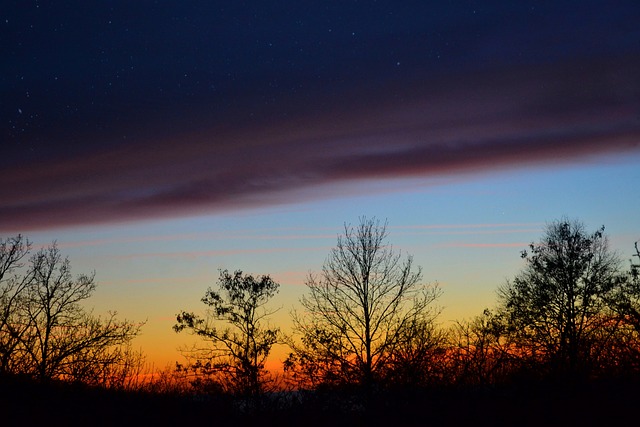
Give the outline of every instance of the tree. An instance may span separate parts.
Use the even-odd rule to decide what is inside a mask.
[[[255,396],[262,392],[266,382],[266,373],[264,364],[273,346],[277,341],[279,331],[269,327],[263,323],[274,311],[267,310],[265,306],[277,293],[279,285],[267,275],[256,277],[244,274],[239,269],[232,274],[225,270],[221,270],[218,285],[219,290],[208,289],[201,301],[209,307],[204,318],[191,312],[183,311],[177,315],[177,322],[173,330],[180,332],[186,329],[207,341],[209,345],[205,348],[196,348],[186,351],[186,355],[195,363],[190,367],[204,375],[213,375],[215,384],[227,390],[246,396]],[[219,322],[226,323],[226,327],[218,327]]]
[[[512,345],[506,332],[507,327],[502,316],[486,308],[482,314],[467,321],[457,321],[450,331],[451,345],[448,356],[449,372],[451,376],[450,382],[458,384],[474,386],[499,383],[515,372],[515,357],[512,353]]]
[[[408,330],[413,326],[430,325],[438,311],[430,307],[439,295],[437,286],[422,285],[421,268],[414,269],[412,256],[402,259],[387,242],[387,223],[381,224],[378,220],[362,217],[358,226],[344,225],[344,235],[338,236],[337,246],[332,250],[325,262],[319,277],[310,274],[307,281],[308,295],[302,297],[301,303],[306,311],[306,315],[293,314],[295,330],[301,335],[301,344],[290,343],[293,350],[284,367],[301,381],[307,381],[312,384],[348,382],[358,384],[370,391],[374,383],[389,366],[395,353],[415,333]]]
[[[446,371],[445,360],[447,351],[446,346],[446,333],[438,327],[434,318],[420,318],[407,323],[398,333],[398,342],[381,372],[384,383],[396,386],[415,388],[443,382]]]
[[[632,326],[636,331],[640,333],[640,264],[634,263],[633,257],[630,261],[629,270],[624,280],[620,281],[620,285],[616,289],[612,301],[616,310],[620,316],[622,320]],[[637,241],[634,246],[635,252],[631,257],[637,256],[640,260],[640,251]]]
[[[554,372],[563,375],[587,374],[599,352],[610,346],[615,334],[603,333],[608,330],[617,330],[621,322],[618,309],[621,286],[624,282],[619,271],[619,260],[616,254],[610,251],[603,227],[589,234],[581,222],[562,219],[548,225],[540,242],[530,244],[529,250],[521,253],[527,265],[514,279],[499,289],[499,302],[508,322],[510,331],[516,338],[521,354],[542,362]]]
[[[121,346],[127,346],[139,332],[141,325],[126,321],[118,321],[114,312],[104,319],[96,316],[84,309],[82,302],[90,297],[95,289],[95,274],[72,277],[69,258],[63,258],[55,243],[51,246],[40,250],[31,257],[25,272],[21,275],[14,271],[22,267],[18,261],[13,261],[14,276],[3,285],[1,302],[3,315],[2,330],[3,368],[5,372],[27,374],[44,381],[53,379],[85,381],[87,372],[105,368],[121,360]],[[22,260],[31,248],[18,237],[4,242],[10,242],[10,246],[2,246],[1,251],[6,255],[5,260]]]
[[[20,358],[16,357],[20,350],[20,338],[24,333],[29,324],[19,319],[20,311],[17,307],[22,300],[23,291],[28,283],[25,277],[20,277],[17,273],[24,265],[22,261],[30,251],[31,243],[20,234],[15,237],[0,240],[0,374],[10,373],[21,369],[17,366]]]
[[[610,305],[617,316],[616,322],[611,322],[599,333],[606,337],[609,344],[599,352],[599,367],[609,375],[627,375],[631,372],[640,372],[640,265],[631,258],[630,267],[626,274],[622,273],[609,299]],[[637,241],[634,246],[635,253],[631,256],[640,258],[640,251]]]
[[[126,390],[136,390],[140,388],[144,380],[142,371],[145,363],[145,356],[142,350],[134,350],[130,344],[112,347],[90,347],[75,356],[69,363],[70,377],[87,385],[98,386],[111,389]]]

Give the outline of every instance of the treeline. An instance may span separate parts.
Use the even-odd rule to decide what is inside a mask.
[[[424,284],[420,267],[415,266],[411,256],[402,257],[388,242],[387,224],[374,219],[362,218],[356,226],[346,225],[318,274],[311,274],[306,281],[307,293],[300,301],[301,310],[293,313],[294,334],[286,335],[264,322],[270,313],[261,310],[275,294],[278,286],[267,276],[258,277],[221,271],[217,290],[209,289],[202,301],[210,309],[204,317],[186,311],[178,315],[175,331],[189,330],[207,341],[210,347],[187,353],[192,363],[180,368],[195,375],[194,387],[202,391],[217,389],[243,395],[254,395],[270,389],[274,380],[263,366],[273,344],[284,341],[292,351],[284,363],[285,380],[297,390],[353,390],[365,404],[375,393],[433,387],[488,387],[522,382],[553,381],[557,383],[574,384],[592,380],[627,377],[640,373],[640,266],[634,262],[627,264],[610,248],[603,228],[589,233],[580,221],[562,219],[548,224],[540,241],[520,253],[526,264],[517,275],[499,288],[496,305],[471,319],[457,322],[452,328],[439,327],[437,301],[441,292],[437,284]],[[640,256],[636,245],[634,256]]]
[[[207,290],[202,300],[208,310],[202,315],[184,310],[177,315],[174,331],[194,333],[204,344],[184,351],[187,362],[176,366],[175,371],[160,373],[145,383],[139,380],[143,357],[129,347],[142,325],[116,319],[115,313],[106,318],[95,317],[79,305],[95,290],[93,275],[72,276],[68,259],[62,258],[55,244],[28,257],[31,244],[20,235],[0,242],[0,375],[20,374],[41,380],[52,379],[113,387],[137,387],[151,392],[226,397],[248,406],[273,398],[295,401],[319,398],[338,399],[337,405],[367,408],[382,395],[400,396],[412,391],[490,388],[516,384],[578,384],[634,376],[640,374],[640,264],[628,262],[609,248],[604,227],[589,233],[581,222],[564,218],[548,224],[540,240],[521,252],[525,265],[517,275],[498,288],[496,304],[470,320],[459,321],[448,329],[438,324],[440,290],[437,284],[424,283],[422,269],[389,245],[387,223],[362,217],[357,225],[346,225],[318,274],[309,275],[299,309],[292,314],[293,332],[286,334],[269,322],[279,285],[267,275],[257,276],[222,269],[216,287]],[[290,350],[281,374],[269,372],[264,365],[275,344],[286,344]],[[640,257],[637,243],[633,256]]]

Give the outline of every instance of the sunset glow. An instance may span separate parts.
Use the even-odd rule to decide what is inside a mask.
[[[319,271],[345,225],[356,223],[362,215],[388,220],[389,239],[395,249],[413,256],[426,281],[442,288],[440,323],[445,327],[495,305],[495,290],[522,267],[520,252],[537,239],[547,223],[563,216],[582,219],[591,230],[604,225],[612,246],[626,261],[639,238],[640,181],[640,9],[634,1],[536,5],[464,2],[459,5],[338,2],[307,7],[303,2],[232,2],[160,3],[115,1],[110,7],[75,1],[62,6],[24,2],[2,11],[0,105],[2,154],[0,174],[0,238],[24,234],[38,249],[54,242],[70,260],[74,274],[96,272],[97,290],[87,304],[99,314],[114,310],[123,318],[145,323],[134,343],[157,370],[174,365],[193,338],[172,331],[179,310],[203,311],[202,296],[216,282],[220,268],[269,275],[282,286],[271,304],[279,309],[269,321],[290,334],[292,310],[297,309],[309,274]],[[278,371],[289,350],[283,345],[275,346],[267,366]]]

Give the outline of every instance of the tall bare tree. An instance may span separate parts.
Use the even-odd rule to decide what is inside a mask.
[[[204,347],[196,347],[185,352],[187,357],[194,362],[190,367],[199,373],[210,377],[214,384],[226,390],[249,397],[258,395],[264,388],[266,380],[265,362],[273,346],[277,341],[279,331],[275,328],[271,328],[265,323],[274,310],[270,310],[265,306],[277,293],[279,285],[267,275],[256,277],[243,274],[240,270],[230,273],[226,270],[221,270],[218,282],[218,290],[208,289],[201,301],[209,307],[204,317],[190,312],[183,311],[177,315],[177,322],[173,329],[177,332],[187,330],[205,340],[208,345]]]
[[[301,336],[301,343],[290,343],[293,350],[285,365],[288,371],[293,372],[300,380],[314,383],[346,381],[359,384],[369,390],[392,360],[394,353],[410,339],[418,336],[408,330],[414,325],[430,325],[438,311],[430,305],[440,296],[437,286],[423,285],[420,267],[414,268],[412,256],[404,258],[387,243],[387,223],[361,217],[358,226],[345,225],[343,234],[338,236],[337,245],[329,254],[319,276],[310,274],[307,281],[308,295],[302,297],[301,303],[305,310],[303,314],[294,313],[295,328]]]

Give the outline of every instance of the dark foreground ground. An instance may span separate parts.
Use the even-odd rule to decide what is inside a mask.
[[[368,410],[344,396],[332,393],[310,397],[301,402],[294,396],[275,396],[261,408],[252,410],[240,407],[237,402],[220,398],[212,399],[146,394],[138,392],[116,392],[57,384],[43,385],[15,379],[0,378],[0,426],[74,425],[91,426],[243,426],[247,425],[264,426],[355,426],[364,425],[397,427],[407,425],[452,426],[582,426],[640,425],[640,382],[628,380],[606,381],[576,385],[570,387],[550,384],[523,384],[500,387],[400,391],[375,397]]]

